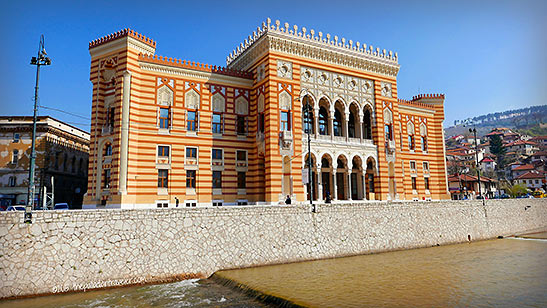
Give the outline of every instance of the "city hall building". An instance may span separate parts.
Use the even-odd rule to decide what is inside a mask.
[[[89,178],[84,207],[150,208],[266,204],[281,204],[289,195],[295,203],[309,200],[306,171],[309,154],[312,159],[312,199],[322,201],[330,198],[335,202],[355,202],[371,200],[428,200],[449,199],[443,139],[444,95],[418,95],[410,100],[397,99],[398,54],[350,40],[268,19],[228,55],[226,68],[156,55],[156,42],[132,30],[126,29],[90,42],[91,67],[90,80],[93,85]],[[307,153],[309,137],[312,153]]]

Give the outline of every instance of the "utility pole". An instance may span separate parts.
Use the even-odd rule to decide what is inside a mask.
[[[36,136],[37,114],[38,93],[39,85],[39,80],[40,66],[45,65],[51,65],[51,60],[47,56],[44,45],[44,37],[45,36],[41,35],[38,51],[37,57],[32,57],[30,64],[37,66],[34,102],[33,128],[32,133],[32,144],[30,161],[29,172],[29,183],[28,190],[27,205],[25,208],[24,223],[32,223],[32,214],[31,212],[34,207],[34,203],[35,185],[34,181],[35,173],[35,168],[36,152],[35,148],[36,144]]]
[[[315,213],[316,211],[315,205],[313,203],[313,193],[314,187],[313,189],[312,172],[312,168],[311,145],[311,128],[313,124],[311,117],[312,107],[308,104],[306,104],[304,109],[305,115],[305,121],[307,121],[306,130],[308,137],[308,190],[310,194],[310,204],[312,212]]]
[[[479,197],[482,195],[481,190],[480,170],[480,169],[478,157],[478,149],[477,138],[476,133],[477,133],[475,125],[472,129],[470,127],[469,132],[475,133],[474,134],[474,138],[475,138],[474,142],[475,146],[475,152],[476,164],[478,179],[478,183]]]

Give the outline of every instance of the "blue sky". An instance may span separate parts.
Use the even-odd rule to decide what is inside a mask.
[[[45,35],[46,49],[54,64],[42,70],[40,85],[40,104],[83,116],[78,117],[55,111],[42,109],[39,115],[50,115],[89,131],[92,86],[89,80],[89,64],[88,42],[92,40],[127,27],[131,28],[157,41],[156,54],[166,56],[224,66],[226,55],[268,17],[341,37],[398,52],[401,67],[398,77],[399,98],[408,99],[419,93],[445,93],[445,126],[456,120],[496,111],[547,104],[547,1],[391,1],[384,1],[157,1],[12,1],[4,3],[0,14],[0,32],[3,43],[0,49],[0,65],[3,71],[0,75],[0,115],[32,115],[35,75],[35,66],[28,65],[30,58],[36,54],[40,33]]]

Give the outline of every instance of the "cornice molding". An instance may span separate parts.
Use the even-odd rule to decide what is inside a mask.
[[[248,88],[252,87],[254,80],[245,78],[242,78],[209,72],[178,67],[176,67],[159,64],[144,62],[140,61],[139,63],[141,69],[148,71],[159,73],[176,75],[192,79],[202,79],[206,82],[216,83],[221,84],[231,84],[237,86]]]
[[[339,43],[337,35],[334,41],[329,40],[331,35],[327,34],[327,39],[323,39],[322,33],[319,31],[319,37],[315,37],[313,29],[306,35],[306,29],[302,27],[302,32],[298,32],[298,27],[294,25],[294,31],[289,29],[287,23],[284,28],[279,29],[279,21],[275,21],[277,26],[271,25],[268,18],[268,24],[263,23],[262,28],[258,28],[251,36],[227,57],[227,67],[245,71],[268,50],[275,51],[299,57],[309,58],[314,60],[372,72],[392,77],[396,76],[399,70],[398,58],[397,53],[388,52],[384,49],[382,53],[378,47],[375,52],[371,45],[367,51],[366,45],[354,44],[351,39],[347,45],[344,37]]]
[[[112,52],[117,50],[126,49],[133,49],[142,54],[154,55],[156,49],[130,36],[126,36],[100,45],[96,47],[89,49],[90,54],[92,58],[100,57],[104,55]]]

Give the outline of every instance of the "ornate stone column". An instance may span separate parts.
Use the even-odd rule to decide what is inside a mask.
[[[351,186],[351,176],[352,172],[351,171],[353,170],[349,169],[348,170],[347,176],[348,182],[347,189],[348,193],[348,197],[347,199],[351,201],[352,200],[352,196],[351,191],[352,193]]]
[[[129,120],[130,102],[131,80],[131,71],[125,71],[123,77],[122,111],[121,124],[120,156],[120,164],[119,187],[119,193],[123,195],[127,194],[127,178],[128,158]]]
[[[362,176],[363,194],[363,200],[368,200],[367,195],[367,186],[366,188],[367,178],[366,169],[362,168]]]
[[[320,163],[316,163],[316,167],[317,183],[317,200],[322,201],[323,199],[323,195],[322,178],[321,165]]]
[[[334,134],[333,123],[334,110],[331,110],[329,116],[329,133],[331,141],[335,138],[333,138]]]
[[[314,114],[315,114],[314,120],[312,124],[312,125],[316,126],[314,128],[314,133],[316,140],[319,133],[318,131],[319,129],[319,121],[318,123],[319,117],[319,108],[315,108],[314,110]]]
[[[336,173],[337,175],[336,169],[333,169],[332,173],[333,175],[333,190],[331,194],[332,201],[333,200],[338,200],[337,195],[337,178]]]
[[[345,137],[346,143],[349,139],[349,117],[350,113],[348,112],[345,113],[344,125],[345,127],[343,128],[345,133]]]

